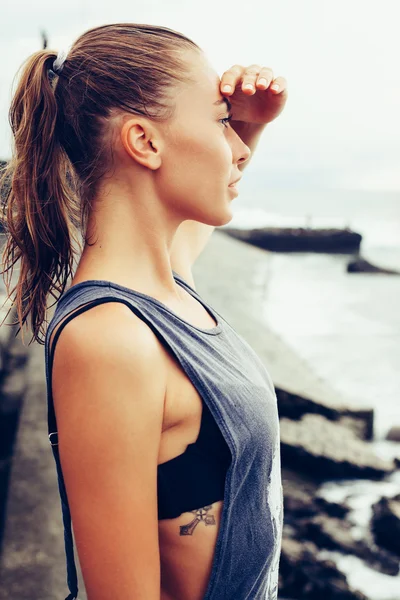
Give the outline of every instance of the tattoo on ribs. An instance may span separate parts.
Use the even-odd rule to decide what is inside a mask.
[[[212,507],[212,505],[207,505],[207,506],[197,509],[189,511],[195,515],[191,522],[187,524],[180,527],[180,535],[192,535],[197,525],[202,521],[204,522],[206,526],[211,525],[216,525],[215,516],[207,513]]]

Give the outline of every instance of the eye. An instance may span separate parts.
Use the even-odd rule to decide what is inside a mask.
[[[233,118],[233,114],[231,114],[227,117],[219,120],[220,123],[221,121],[224,125],[224,127],[228,127],[227,123]]]

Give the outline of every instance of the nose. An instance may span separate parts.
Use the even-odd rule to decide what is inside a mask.
[[[252,152],[248,146],[244,142],[240,136],[236,132],[233,128],[229,128],[233,135],[232,146],[233,162],[239,164],[246,162],[251,156]]]

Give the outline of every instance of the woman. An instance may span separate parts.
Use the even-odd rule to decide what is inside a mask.
[[[71,519],[88,600],[213,600],[276,599],[282,520],[282,494],[279,457],[279,428],[274,387],[265,367],[244,339],[196,292],[191,267],[215,226],[223,225],[232,219],[231,203],[237,194],[235,185],[265,125],[279,115],[286,101],[286,83],[268,68],[233,66],[220,79],[199,47],[183,35],[168,28],[139,24],[112,24],[88,30],[75,42],[64,61],[48,50],[37,52],[27,61],[9,113],[15,140],[15,153],[4,180],[11,184],[8,198],[6,227],[9,233],[3,257],[7,272],[21,259],[15,301],[21,328],[30,315],[34,339],[41,343],[48,294],[62,293],[44,337],[47,386],[49,437],[57,469],[65,531],[69,600],[78,597]],[[85,241],[75,272],[72,266],[80,233]]]

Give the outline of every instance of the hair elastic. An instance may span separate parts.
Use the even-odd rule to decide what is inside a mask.
[[[51,69],[55,74],[59,76],[61,73],[63,69],[66,57],[66,53],[64,52],[59,52],[56,58],[53,63],[52,69]]]

